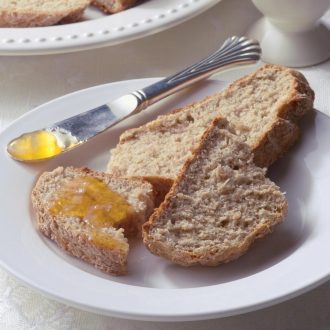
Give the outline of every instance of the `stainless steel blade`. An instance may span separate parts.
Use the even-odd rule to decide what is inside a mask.
[[[139,110],[140,101],[136,95],[129,94],[121,97],[107,104],[102,105],[98,107],[55,123],[51,126],[46,128],[47,131],[56,132],[61,132],[61,134],[69,134],[76,139],[79,143],[83,142],[109,128],[113,126],[128,116],[132,115],[134,112]]]

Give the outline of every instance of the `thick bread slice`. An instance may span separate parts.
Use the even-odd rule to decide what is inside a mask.
[[[80,19],[86,7],[90,4],[91,0],[17,0],[13,1],[9,0],[0,0],[0,27],[27,27],[48,26],[60,23],[71,23]]]
[[[53,240],[63,249],[70,254],[83,260],[93,265],[97,268],[107,273],[115,275],[121,275],[127,273],[127,257],[129,249],[127,238],[125,236],[135,234],[141,230],[141,226],[151,213],[154,207],[152,186],[147,182],[137,179],[129,179],[117,178],[105,173],[97,172],[84,168],[60,167],[51,172],[46,172],[41,175],[32,192],[32,203],[37,216],[37,227],[45,236]],[[117,193],[126,199],[129,204],[135,209],[134,217],[130,217],[119,226],[124,228],[104,227],[101,230],[101,234],[106,240],[110,240],[110,245],[93,241],[91,227],[82,219],[78,217],[53,216],[50,211],[58,192],[63,184],[69,180],[78,176],[91,176],[100,180],[107,184],[111,190]]]
[[[161,205],[143,226],[143,236],[145,245],[153,253],[168,259],[175,263],[186,266],[199,264],[213,266],[235,259],[247,251],[254,240],[270,232],[274,226],[282,221],[287,209],[287,202],[277,186],[265,177],[265,169],[256,166],[253,161],[253,154],[249,146],[242,141],[241,137],[236,136],[231,129],[226,129],[226,121],[217,118],[203,136],[200,144],[193,153],[192,158],[186,162],[170,191]]]
[[[262,167],[268,166],[284,153],[296,140],[299,134],[297,123],[298,119],[313,109],[314,94],[303,75],[296,71],[278,65],[266,65],[253,73],[234,82],[222,92],[166,115],[159,117],[155,120],[135,129],[128,130],[121,135],[119,144],[111,152],[111,157],[106,171],[117,175],[142,177],[147,179],[164,192],[168,190],[185,161],[189,158],[205,130],[217,116],[221,115],[227,119],[235,126],[235,130],[253,150],[255,163]]]
[[[92,0],[92,4],[98,7],[106,13],[116,13],[124,10],[128,8],[133,6],[138,0]]]

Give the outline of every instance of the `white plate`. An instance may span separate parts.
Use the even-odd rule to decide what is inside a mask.
[[[152,320],[192,320],[226,316],[253,310],[279,302],[299,294],[327,280],[330,273],[330,232],[329,209],[330,161],[327,142],[330,138],[330,119],[320,113],[305,119],[303,139],[288,156],[277,162],[271,171],[271,176],[287,194],[290,206],[286,221],[275,229],[274,233],[256,243],[248,253],[236,261],[214,268],[182,268],[152,255],[138,241],[134,244],[129,262],[129,275],[122,277],[107,276],[88,265],[64,254],[50,241],[39,235],[34,226],[34,215],[30,204],[29,195],[37,177],[43,170],[51,170],[59,165],[87,165],[95,169],[104,169],[109,156],[108,150],[115,145],[121,132],[128,127],[140,124],[168,110],[195,100],[221,89],[225,84],[218,81],[208,81],[180,94],[101,135],[88,144],[49,162],[32,165],[25,165],[11,160],[5,153],[5,143],[23,132],[36,129],[100,104],[124,93],[152,83],[156,79],[143,79],[108,84],[70,94],[44,105],[20,118],[0,134],[1,191],[0,206],[0,265],[25,283],[60,301],[88,310],[125,318]]]
[[[220,0],[148,0],[125,11],[112,15],[105,16],[92,7],[87,9],[84,17],[85,21],[71,24],[61,25],[46,27],[24,28],[0,28],[0,55],[25,55],[59,53],[87,49],[116,44],[155,33],[173,26],[195,16],[219,2]]]

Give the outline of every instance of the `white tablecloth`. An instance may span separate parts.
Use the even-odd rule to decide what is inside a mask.
[[[27,57],[0,57],[0,130],[7,126],[11,121],[27,111],[44,102],[73,91],[95,85],[113,81],[152,76],[165,76],[201,58],[217,48],[228,35],[243,34],[251,23],[260,15],[248,0],[224,0],[212,9],[189,21],[171,29],[143,39],[112,47],[69,54]],[[79,329],[159,329],[308,329],[330,329],[330,282],[298,297],[272,307],[242,315],[217,320],[177,323],[163,323],[122,320],[85,312],[48,299],[41,294],[25,286],[4,271],[0,271],[0,329],[70,330]],[[316,92],[315,108],[329,115],[330,111],[330,61],[316,66],[302,69],[307,78]],[[231,80],[243,74],[241,70],[218,75],[218,79]],[[330,24],[330,11],[324,19]]]

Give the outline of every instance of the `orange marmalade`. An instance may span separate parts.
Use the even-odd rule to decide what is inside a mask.
[[[15,159],[25,161],[30,161],[47,158],[57,155],[62,152],[63,149],[58,143],[56,136],[50,132],[44,130],[41,130],[21,135],[20,137],[10,142],[7,149],[8,153]]]
[[[133,207],[120,195],[110,189],[108,185],[101,180],[90,176],[78,176],[66,180],[59,188],[56,194],[56,198],[53,203],[49,211],[53,216],[73,217],[82,219],[88,226],[91,232],[91,238],[94,243],[105,248],[120,248],[125,246],[126,244],[114,238],[103,231],[104,228],[119,227],[123,223],[133,218],[135,214]]]

